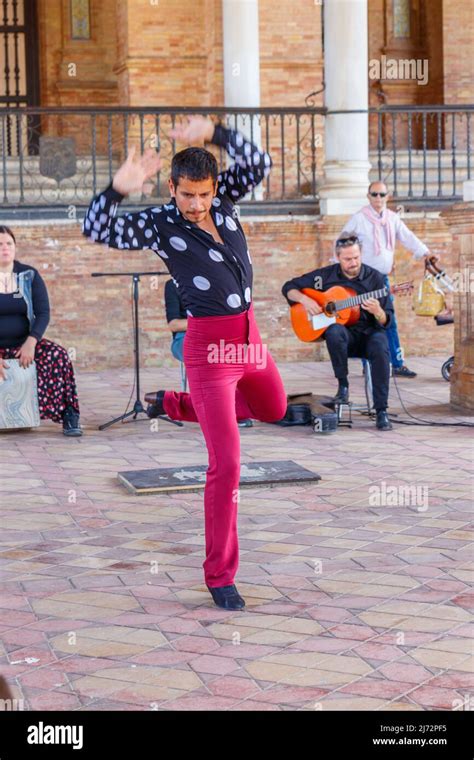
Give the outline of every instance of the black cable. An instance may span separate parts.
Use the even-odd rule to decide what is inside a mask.
[[[391,422],[412,426],[456,427],[474,427],[474,423],[460,421],[449,423],[426,420],[424,420],[410,413],[406,407],[402,399],[395,376],[392,377],[403,411],[410,417],[417,422],[413,422],[405,420],[395,419],[389,415]]]

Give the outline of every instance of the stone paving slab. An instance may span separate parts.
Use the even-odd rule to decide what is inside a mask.
[[[204,535],[202,493],[132,496],[116,480],[118,469],[205,465],[208,459],[199,427],[187,422],[182,429],[160,421],[158,429],[145,418],[99,432],[97,426],[124,410],[131,391],[131,372],[78,373],[84,437],[64,439],[58,426],[45,422],[38,429],[0,436],[0,669],[27,710],[436,710],[473,709],[473,557],[472,553],[473,435],[468,428],[397,425],[392,433],[379,433],[370,419],[354,412],[354,426],[320,437],[308,427],[282,428],[261,423],[240,431],[243,463],[267,459],[290,459],[322,476],[320,484],[252,488],[242,493],[239,506],[240,566],[236,582],[248,605],[243,612],[228,612],[215,608],[202,578]],[[416,416],[446,422],[458,418],[448,404],[450,388],[439,373],[444,356],[409,360],[419,377],[397,382],[405,403]],[[279,365],[288,392],[330,393],[335,385],[328,362]],[[143,388],[179,387],[179,369],[143,370]],[[360,362],[351,362],[351,396],[356,402],[364,399]],[[406,421],[393,386],[390,409]]]

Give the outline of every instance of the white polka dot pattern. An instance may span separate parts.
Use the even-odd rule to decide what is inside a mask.
[[[113,189],[112,184],[92,200],[83,223],[83,234],[92,240],[119,249],[147,249],[156,253],[179,285],[179,292],[188,315],[197,317],[238,313],[248,308],[252,297],[252,261],[234,204],[252,190],[268,173],[272,164],[269,154],[252,144],[245,135],[217,124],[212,143],[225,149],[235,162],[218,176],[217,192],[210,209],[210,215],[222,241],[215,239],[210,249],[209,244],[214,236],[211,230],[205,230],[189,220],[180,211],[174,198],[162,206],[155,206],[117,217],[118,206],[123,197]]]
[[[241,304],[241,297],[236,293],[232,293],[226,299],[229,306],[233,308],[238,308]]]
[[[209,280],[204,277],[201,276],[197,276],[193,278],[193,282],[196,288],[200,290],[207,290],[210,288],[210,284]]]
[[[180,251],[184,251],[187,249],[187,245],[184,239],[180,237],[174,236],[169,239],[170,244],[175,250]]]

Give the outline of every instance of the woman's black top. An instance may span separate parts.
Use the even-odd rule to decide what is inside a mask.
[[[27,303],[17,288],[16,293],[0,293],[0,348],[10,348],[19,346],[30,336],[35,337],[38,341],[42,338],[50,319],[49,298],[44,280],[35,268],[15,260],[13,268],[13,272],[17,274],[31,269],[34,274],[31,289],[31,297],[34,316],[33,325],[31,326],[28,318]]]

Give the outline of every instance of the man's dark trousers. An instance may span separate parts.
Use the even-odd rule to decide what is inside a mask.
[[[347,378],[348,372],[348,363],[346,359],[355,357],[364,358],[370,362],[372,378],[374,406],[376,410],[386,410],[388,403],[390,368],[390,356],[387,335],[383,329],[367,328],[364,332],[338,324],[333,324],[328,327],[324,335],[335,375],[337,379]]]

